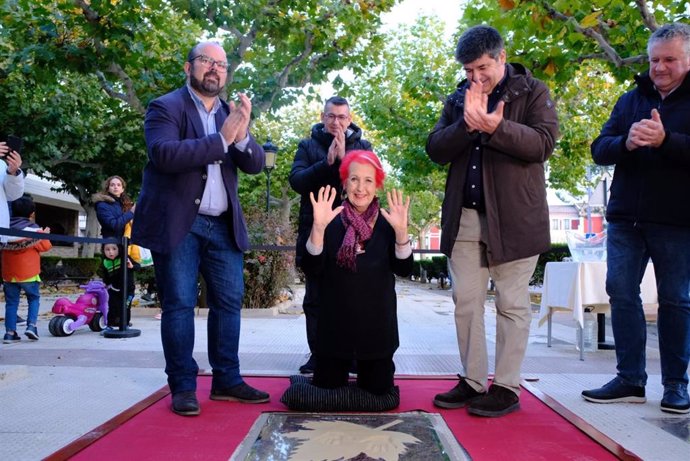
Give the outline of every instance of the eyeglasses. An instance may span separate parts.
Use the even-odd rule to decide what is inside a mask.
[[[189,60],[191,62],[197,59],[204,67],[208,68],[212,68],[213,65],[216,65],[217,69],[222,72],[226,72],[229,64],[225,61],[218,61],[212,58],[205,55],[201,54]]]
[[[325,118],[330,122],[332,122],[335,120],[342,121],[346,121],[349,117],[349,115],[343,114],[335,115],[337,114],[327,113],[329,114],[325,114]]]

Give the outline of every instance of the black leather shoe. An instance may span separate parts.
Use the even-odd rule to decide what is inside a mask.
[[[451,409],[461,408],[473,400],[486,394],[474,390],[466,381],[466,379],[458,375],[460,379],[459,383],[454,388],[447,392],[438,394],[434,398],[433,403],[436,407]]]
[[[596,403],[614,403],[618,402],[637,403],[646,403],[645,386],[633,386],[623,383],[620,378],[616,377],[603,386],[599,388],[582,391],[581,395],[585,400]]]
[[[178,415],[187,416],[195,416],[200,414],[200,406],[194,391],[184,391],[172,395],[172,411]]]
[[[229,388],[222,389],[212,387],[210,398],[212,400],[235,401],[246,403],[262,403],[269,402],[270,398],[268,393],[255,389],[245,383],[240,384]]]
[[[492,385],[486,394],[470,402],[467,409],[468,413],[475,415],[489,417],[497,417],[505,415],[518,410],[520,407],[518,395],[509,389],[498,385]]]

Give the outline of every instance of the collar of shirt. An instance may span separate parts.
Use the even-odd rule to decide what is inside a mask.
[[[215,98],[213,107],[210,111],[206,109],[206,107],[204,103],[189,84],[186,84],[187,88],[198,110],[203,110],[203,112],[210,115],[214,115],[219,109],[221,105],[218,97]]]

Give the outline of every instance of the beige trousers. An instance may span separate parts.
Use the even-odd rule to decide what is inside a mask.
[[[493,383],[507,388],[520,395],[520,370],[527,346],[530,326],[532,317],[528,290],[529,282],[537,263],[538,255],[497,265],[489,265],[486,256],[487,227],[486,218],[475,210],[463,208],[459,230],[448,266],[452,277],[456,330],[461,360],[468,382],[476,391],[483,392],[487,390],[488,372],[487,344],[484,320],[485,305],[489,276],[493,279],[496,291],[496,363]]]

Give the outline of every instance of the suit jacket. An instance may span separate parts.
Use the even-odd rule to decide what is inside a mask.
[[[260,145],[251,136],[244,153],[232,145],[225,152],[220,133],[206,135],[196,107],[186,86],[151,101],[147,110],[144,127],[148,158],[143,174],[142,189],[137,202],[133,226],[132,241],[155,252],[167,253],[177,246],[189,231],[198,212],[207,177],[207,165],[213,163],[220,164],[228,200],[228,221],[235,244],[239,250],[245,251],[249,245],[245,222],[239,201],[237,190],[238,169],[249,174],[256,174],[262,171],[266,156]],[[216,127],[220,128],[229,114],[229,106],[221,100],[222,107],[215,114]]]

